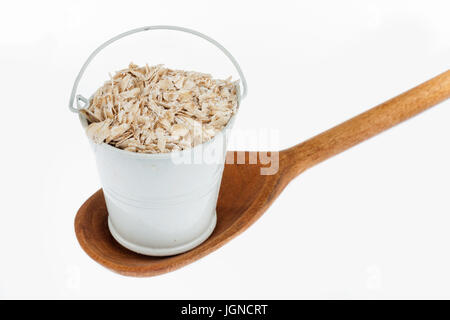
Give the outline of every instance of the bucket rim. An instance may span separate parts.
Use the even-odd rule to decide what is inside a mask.
[[[211,144],[216,140],[219,135],[223,135],[225,131],[229,129],[233,126],[236,116],[238,112],[236,112],[229,120],[226,126],[220,131],[211,139],[205,142],[190,148],[173,152],[161,153],[142,153],[134,152],[118,148],[107,143],[103,142],[99,144],[94,142],[90,137],[86,135],[90,143],[97,147],[102,147],[113,152],[116,151],[120,154],[131,157],[141,159],[168,159],[174,157],[181,156],[184,154],[191,153],[202,148]],[[86,119],[79,112],[79,118],[83,128],[85,130],[88,124]]]

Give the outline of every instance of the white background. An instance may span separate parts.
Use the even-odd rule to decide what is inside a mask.
[[[129,278],[114,274],[91,260],[79,246],[74,233],[73,222],[77,209],[100,186],[93,156],[76,116],[68,111],[68,98],[76,74],[89,53],[104,41],[121,32],[144,25],[171,24],[193,28],[209,35],[219,41],[236,56],[248,79],[249,95],[242,105],[236,126],[237,130],[269,128],[280,132],[279,149],[291,146],[390,98],[448,69],[450,62],[450,5],[447,1],[126,1],[7,1],[0,4],[1,172],[0,258],[0,298],[364,298],[450,298],[450,203],[449,135],[450,101],[446,102],[306,172],[290,184],[267,212],[246,232],[209,256],[175,272],[152,278]],[[172,34],[166,37],[147,34],[125,43],[126,49],[112,49],[94,62],[79,91],[89,96],[111,72],[131,61],[167,64],[171,66],[197,66],[196,55],[209,65],[204,71],[234,73],[225,58],[199,40]],[[164,57],[160,50],[173,47]]]

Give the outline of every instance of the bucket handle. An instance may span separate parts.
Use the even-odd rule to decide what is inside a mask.
[[[151,30],[173,30],[192,34],[204,39],[212,44],[222,51],[230,60],[238,72],[242,86],[242,91],[239,98],[241,100],[245,98],[247,94],[247,83],[241,68],[236,60],[227,49],[226,49],[219,43],[213,39],[197,31],[182,27],[166,25],[158,25],[156,26],[147,26],[131,30],[118,35],[105,42],[92,52],[80,70],[75,80],[72,90],[69,103],[69,109],[75,113],[79,113],[81,109],[86,107],[88,103],[88,100],[80,94],[76,94],[79,82],[89,64],[100,51],[112,43],[127,36],[140,32]],[[75,99],[77,107],[73,106]]]

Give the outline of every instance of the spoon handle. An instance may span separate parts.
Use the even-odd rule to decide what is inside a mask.
[[[281,151],[280,156],[281,162],[289,175],[293,178],[305,170],[337,154],[398,124],[443,101],[450,97],[450,69],[441,74],[395,97],[371,109],[297,145],[285,150]]]

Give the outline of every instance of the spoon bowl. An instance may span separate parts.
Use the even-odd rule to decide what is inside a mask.
[[[156,257],[137,254],[121,246],[111,235],[107,225],[108,216],[102,189],[98,191],[87,200],[79,210],[75,220],[75,229],[79,243],[89,256],[104,266],[123,275],[144,277],[156,275],[174,270],[201,258],[218,248],[242,232],[261,216],[285,185],[280,184],[280,172],[273,175],[261,175],[259,170],[262,166],[258,160],[258,164],[226,164],[223,175],[217,207],[217,224],[213,233],[207,240],[197,247],[185,253],[166,257]],[[237,156],[237,152],[228,152],[227,159]],[[246,158],[253,156],[249,152],[245,152]]]

